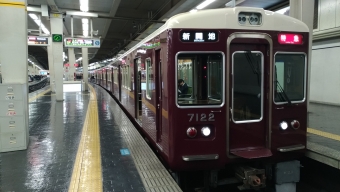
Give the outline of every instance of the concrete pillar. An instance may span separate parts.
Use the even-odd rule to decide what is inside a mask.
[[[310,85],[311,65],[312,44],[313,33],[313,29],[314,11],[314,0],[290,0],[290,16],[300,20],[306,24],[309,28],[310,33],[309,38],[309,47],[308,64],[308,68],[307,77],[308,75],[307,84],[307,109],[309,108],[310,90]]]
[[[50,44],[51,45],[47,46],[48,59],[49,70],[50,78],[50,84],[51,90],[54,94],[55,92],[55,82],[54,65],[53,58],[52,43],[52,39],[50,36],[49,39]]]
[[[13,1],[11,0],[7,0],[2,7],[2,2],[0,2],[0,56],[1,62],[3,83],[27,83],[28,79],[27,74],[28,69],[27,60],[28,55],[27,54],[28,49],[27,44],[27,13],[25,9],[26,7],[26,0],[17,0]],[[16,7],[16,2],[18,4]]]
[[[2,78],[1,65],[1,60],[0,62],[0,85],[2,82]]]
[[[83,70],[83,79],[85,83],[85,90],[83,91],[88,91],[88,48],[82,48],[82,54]]]
[[[70,81],[74,81],[75,66],[74,66],[76,59],[75,61],[75,57],[74,48],[68,48],[68,56],[70,67],[69,65],[68,74],[68,80]]]
[[[52,55],[53,62],[54,68],[53,66],[54,72],[54,77],[56,98],[57,101],[63,101],[63,42],[51,42],[52,47],[52,51],[53,57]],[[63,22],[62,15],[60,14],[51,14],[50,17],[51,30],[51,34],[63,34]]]
[[[28,67],[27,60],[28,56],[27,35],[27,0],[7,0],[5,1],[0,1],[0,56],[2,83],[3,83],[1,87],[2,95],[8,95],[7,98],[3,97],[0,98],[0,105],[3,113],[0,114],[1,127],[0,134],[0,150],[1,152],[27,149],[28,141]]]

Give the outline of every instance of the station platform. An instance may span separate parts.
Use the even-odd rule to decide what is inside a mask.
[[[1,153],[0,186],[0,191],[13,191],[17,192],[24,191],[89,191],[93,192],[108,191],[167,191],[172,192],[181,190],[119,106],[106,91],[95,85],[90,85],[90,92],[64,92],[64,102],[57,102],[49,86],[29,94],[29,145],[27,150]]]
[[[308,118],[307,141],[307,149],[306,156],[310,158],[333,167],[339,169],[340,169],[340,106],[325,105],[325,104],[310,103],[309,108]]]

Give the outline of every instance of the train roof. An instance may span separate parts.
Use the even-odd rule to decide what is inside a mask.
[[[252,26],[252,30],[271,30],[288,31],[305,32],[309,32],[307,25],[298,19],[270,11],[264,10],[263,8],[245,7],[237,7],[233,8],[227,8],[204,10],[190,13],[190,12],[179,14],[172,17],[167,21],[165,25],[169,28],[184,28],[207,29],[245,29],[249,30],[249,26],[239,24],[238,16],[240,12],[253,13],[260,13],[262,16],[262,21],[261,25],[256,25]]]
[[[265,30],[272,31],[270,30],[281,31],[310,32],[306,24],[299,20],[291,17],[270,11],[264,10],[263,8],[245,7],[236,7],[232,8],[226,8],[202,10],[195,12],[187,12],[176,15],[167,20],[167,22],[162,26],[133,47],[118,58],[113,63],[120,59],[122,59],[127,55],[149,41],[162,32],[168,29],[187,29],[191,28],[196,29],[240,29],[249,30],[249,26],[240,25],[238,21],[238,17],[240,12],[254,13],[260,13],[262,16],[262,21],[261,25],[251,26],[253,30]]]

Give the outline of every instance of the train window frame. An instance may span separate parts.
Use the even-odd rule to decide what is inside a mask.
[[[117,84],[118,86],[118,68],[115,68],[114,71],[114,84]]]
[[[276,81],[275,75],[276,61],[276,56],[279,54],[283,54],[290,55],[288,54],[299,55],[303,55],[304,57],[304,70],[303,87],[304,85],[303,92],[303,98],[302,100],[294,101],[289,101],[293,104],[304,103],[306,100],[307,79],[307,54],[304,52],[285,52],[279,51],[274,54],[273,65],[273,100],[274,104],[278,105],[282,105],[290,103],[288,101],[276,102],[275,99],[275,93],[277,88],[276,87],[275,81]]]
[[[127,83],[126,81],[127,84],[127,88],[130,92],[131,90],[131,70],[130,65],[126,65],[127,69],[127,75],[126,79]]]
[[[222,51],[179,51],[181,52],[177,52],[175,56],[175,87],[174,85],[175,91],[174,89],[175,97],[175,103],[178,108],[220,108],[224,106],[225,104],[225,95],[226,89],[225,91],[226,81],[226,73],[225,69],[226,65],[225,60],[225,53]],[[210,53],[221,54],[222,58],[222,86],[221,103],[217,105],[210,104],[202,105],[195,104],[189,105],[179,105],[178,101],[178,85],[177,87],[178,81],[178,56],[181,54],[208,54]],[[193,74],[193,78],[195,78],[195,74]],[[192,86],[195,88],[196,85]]]
[[[149,57],[145,59],[146,76],[146,98],[149,100],[153,99],[152,98],[152,87],[151,90],[148,89],[150,89],[149,87],[149,83],[152,85],[152,82],[151,80],[149,80],[149,67],[147,62],[148,60],[151,67],[151,71],[152,69],[152,61],[150,57]],[[151,93],[149,96],[149,90]],[[150,81],[151,81],[150,83],[149,81]]]
[[[260,109],[261,115],[259,119],[253,119],[239,120],[235,120],[234,117],[235,117],[234,112],[235,109],[234,104],[235,99],[234,94],[235,90],[234,77],[235,79],[234,64],[234,55],[237,53],[247,53],[244,51],[234,51],[231,56],[232,60],[232,64],[231,62],[232,68],[232,88],[231,95],[232,95],[231,99],[232,103],[231,102],[232,112],[232,120],[235,124],[250,123],[256,122],[260,122],[263,120],[264,116],[264,108],[263,110],[264,104],[264,72],[263,74],[264,68],[264,53],[260,51],[251,51],[251,53],[254,53],[261,54],[261,73],[260,71],[261,77],[261,111]]]

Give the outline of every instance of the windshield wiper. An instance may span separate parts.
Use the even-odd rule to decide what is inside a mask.
[[[284,96],[286,101],[287,101],[289,105],[291,105],[291,101],[282,87],[279,82],[279,81],[276,80],[275,83],[276,81],[276,85],[279,89],[279,90],[282,94],[283,95],[279,94],[280,99],[282,100],[282,98],[283,100],[282,95]]]
[[[260,78],[259,65],[257,61],[257,68],[255,65],[253,61],[254,60],[253,58],[250,50],[245,50],[245,56],[253,72],[253,73],[257,75],[258,83],[258,85],[262,84],[260,82]]]

